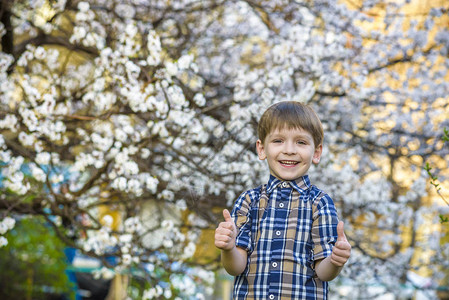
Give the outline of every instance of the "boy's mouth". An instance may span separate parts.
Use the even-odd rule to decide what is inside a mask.
[[[279,162],[284,165],[291,166],[298,164],[300,162],[294,161],[286,160],[283,160],[279,161]]]

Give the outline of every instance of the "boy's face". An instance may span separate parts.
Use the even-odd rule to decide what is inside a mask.
[[[259,139],[256,144],[259,159],[263,160],[267,159],[271,174],[282,180],[294,180],[302,176],[306,175],[312,163],[317,164],[320,160],[322,149],[322,144],[315,147],[312,135],[308,132],[301,129],[285,129],[277,129],[269,133],[266,137],[263,144]]]

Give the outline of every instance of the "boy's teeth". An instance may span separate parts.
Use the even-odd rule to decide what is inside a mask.
[[[288,164],[293,165],[297,163],[298,162],[292,161],[281,161],[282,164]]]

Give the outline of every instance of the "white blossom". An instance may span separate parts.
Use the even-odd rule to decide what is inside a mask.
[[[190,241],[184,249],[183,258],[189,258],[193,256],[196,250],[196,244]]]
[[[138,232],[142,229],[142,225],[139,219],[135,217],[133,217],[125,220],[124,223],[125,230],[127,233],[131,233]]]
[[[15,131],[15,127],[17,123],[17,118],[13,115],[6,115],[5,118],[0,120],[0,128],[9,129],[10,129],[13,131]]]
[[[7,245],[8,243],[8,241],[5,237],[1,236],[0,237],[0,247],[3,247]]]
[[[131,255],[127,254],[124,254],[122,257],[122,263],[125,265],[127,265],[131,264],[132,260],[132,259]]]
[[[116,274],[114,271],[108,268],[104,267],[100,268],[102,269],[96,270],[95,270],[92,272],[95,279],[104,279],[109,280],[113,279]]]
[[[205,105],[206,103],[206,99],[203,94],[195,94],[194,99],[193,99],[196,104],[201,107]]]
[[[80,12],[87,12],[89,10],[90,6],[88,2],[79,2],[78,4],[78,8]]]
[[[160,53],[162,49],[161,48],[161,42],[159,38],[159,37],[155,31],[150,31],[148,35],[148,40],[147,47],[150,52],[150,54],[147,59],[147,63],[150,65],[157,65],[159,64],[161,60]]]
[[[110,215],[106,215],[104,216],[103,216],[102,220],[104,224],[103,225],[109,228],[111,228],[111,227],[113,223],[113,217]]]

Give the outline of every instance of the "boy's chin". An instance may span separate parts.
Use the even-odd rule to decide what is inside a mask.
[[[298,179],[299,178],[303,177],[305,175],[279,175],[272,172],[271,171],[271,175],[272,175],[278,179],[284,181],[294,181]]]

